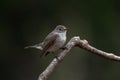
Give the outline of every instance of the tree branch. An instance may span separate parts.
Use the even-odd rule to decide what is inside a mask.
[[[53,71],[58,64],[62,61],[66,54],[70,51],[72,47],[76,47],[76,46],[84,49],[92,53],[105,58],[108,59],[116,61],[119,61],[120,63],[120,57],[116,55],[115,55],[112,53],[108,53],[101,50],[95,48],[90,45],[89,44],[87,40],[82,40],[78,37],[80,36],[76,36],[74,37],[67,43],[66,48],[68,49],[63,50],[57,57],[52,60],[52,61],[48,66],[39,76],[38,80],[47,80],[49,76]]]

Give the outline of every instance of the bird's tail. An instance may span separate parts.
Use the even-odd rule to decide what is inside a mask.
[[[33,48],[41,50],[43,50],[41,42],[40,44],[38,44],[31,46],[27,46],[23,49]]]

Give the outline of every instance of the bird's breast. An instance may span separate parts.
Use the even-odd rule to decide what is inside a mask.
[[[59,41],[65,42],[66,40],[66,33],[60,33],[58,38],[58,42]]]

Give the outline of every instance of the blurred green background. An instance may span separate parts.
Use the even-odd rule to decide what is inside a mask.
[[[120,1],[118,0],[1,0],[0,3],[0,48],[0,64],[1,80],[37,80],[37,79],[39,75],[47,66],[53,58],[55,56],[61,51],[59,49],[55,54],[51,54],[46,57],[44,57],[40,58],[41,52],[41,51],[34,49],[26,49],[25,51],[24,47],[28,45],[33,45],[42,41],[48,33],[52,31],[56,26],[56,25],[61,24],[67,26],[67,28],[69,28],[67,35],[67,41],[69,41],[72,37],[77,35],[81,37],[81,39],[85,39],[88,40],[91,45],[95,47],[104,51],[109,52],[115,53],[115,54],[120,56]],[[57,67],[54,71],[52,75],[50,76],[49,80],[120,80],[120,63],[118,62],[108,60],[98,56],[94,55],[89,52],[86,51],[79,48],[73,48],[64,59]]]

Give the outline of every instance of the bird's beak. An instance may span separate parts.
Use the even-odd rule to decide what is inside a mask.
[[[66,28],[64,28],[64,30],[69,30]]]

